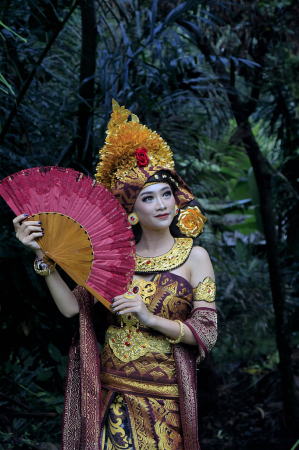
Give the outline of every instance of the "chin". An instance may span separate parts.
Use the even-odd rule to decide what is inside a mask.
[[[154,230],[159,230],[167,228],[169,228],[173,220],[173,217],[167,217],[169,218],[163,220],[154,218],[152,217],[148,217],[148,219],[143,221],[144,220],[140,220],[140,224],[142,228],[146,228]]]
[[[156,228],[160,229],[169,228],[172,222],[173,218],[168,218],[164,220],[155,219],[153,224],[155,227]]]

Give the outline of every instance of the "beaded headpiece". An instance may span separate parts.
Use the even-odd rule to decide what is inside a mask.
[[[191,191],[185,182],[178,176],[174,170],[174,163],[171,149],[163,139],[155,132],[140,123],[138,117],[124,107],[119,105],[115,100],[112,100],[113,111],[110,120],[108,124],[107,135],[104,146],[100,149],[99,153],[101,160],[97,166],[97,171],[95,178],[112,192],[126,210],[129,215],[132,211],[136,200],[140,192],[150,178],[154,175],[154,181],[159,182],[163,182],[172,181],[177,187],[174,194],[178,207],[181,208],[187,205],[194,197]],[[131,121],[127,120],[131,114]],[[165,172],[168,176],[165,180]],[[163,171],[163,175],[158,172]]]
[[[163,139],[155,132],[140,123],[138,117],[112,99],[113,110],[108,126],[105,144],[99,152],[101,160],[97,166],[96,180],[108,188],[122,205],[128,214],[132,213],[135,202],[141,190],[147,185],[165,182],[175,187],[173,192],[177,207],[181,209],[187,206],[195,198],[187,185],[174,170],[174,163],[171,149]],[[189,206],[177,217],[177,225],[183,235],[194,238],[199,235],[203,230],[206,219],[202,214],[199,208]],[[127,120],[131,114],[131,121]]]

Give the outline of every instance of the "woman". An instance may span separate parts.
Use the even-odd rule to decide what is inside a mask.
[[[80,312],[80,335],[81,349],[71,353],[64,414],[63,449],[177,449],[198,450],[196,406],[195,357],[201,361],[216,342],[216,321],[214,273],[208,253],[202,247],[193,247],[193,239],[203,231],[205,219],[189,188],[173,169],[172,155],[168,146],[158,135],[139,123],[138,118],[132,114],[132,120],[128,121],[129,112],[114,102],[105,145],[100,152],[102,159],[98,166],[96,179],[110,189],[126,210],[136,238],[136,261],[135,276],[128,292],[113,299],[111,311],[101,317],[106,327],[105,344],[100,353],[102,391],[99,390],[96,348],[91,322],[93,298],[83,287],[77,287],[72,293],[55,270],[50,268],[46,281],[59,310],[68,318]],[[43,234],[42,223],[25,222],[23,215],[13,219],[17,238],[36,252],[39,261],[44,254],[34,240]],[[99,401],[102,407],[102,432],[100,440],[98,410]],[[81,387],[81,400],[74,393]],[[81,385],[77,381],[81,375]]]

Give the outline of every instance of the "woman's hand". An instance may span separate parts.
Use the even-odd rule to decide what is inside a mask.
[[[16,234],[16,237],[22,244],[36,252],[39,258],[43,256],[43,251],[35,240],[35,239],[44,235],[42,226],[41,228],[42,223],[37,221],[25,221],[28,214],[24,214],[14,218],[13,223]]]
[[[114,297],[113,303],[111,307],[112,311],[122,315],[124,314],[131,313],[144,325],[150,327],[154,316],[148,310],[148,309],[143,301],[142,297],[140,295],[136,295],[136,297],[132,299],[127,299],[122,295]]]

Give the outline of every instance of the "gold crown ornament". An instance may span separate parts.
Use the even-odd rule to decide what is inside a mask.
[[[178,220],[177,225],[181,232],[183,234],[188,237],[195,238],[203,232],[205,224],[207,218],[205,217],[197,206],[192,207],[188,206],[187,208],[181,211]]]
[[[133,169],[147,166],[156,167],[160,167],[168,169],[174,169],[174,164],[172,151],[165,141],[154,131],[139,123],[139,118],[123,106],[121,106],[114,100],[112,100],[113,111],[109,122],[104,146],[100,149],[99,153],[101,160],[97,166],[96,180],[102,184],[110,190],[115,186],[118,180],[125,181],[126,177]],[[127,120],[131,114],[131,121]]]

